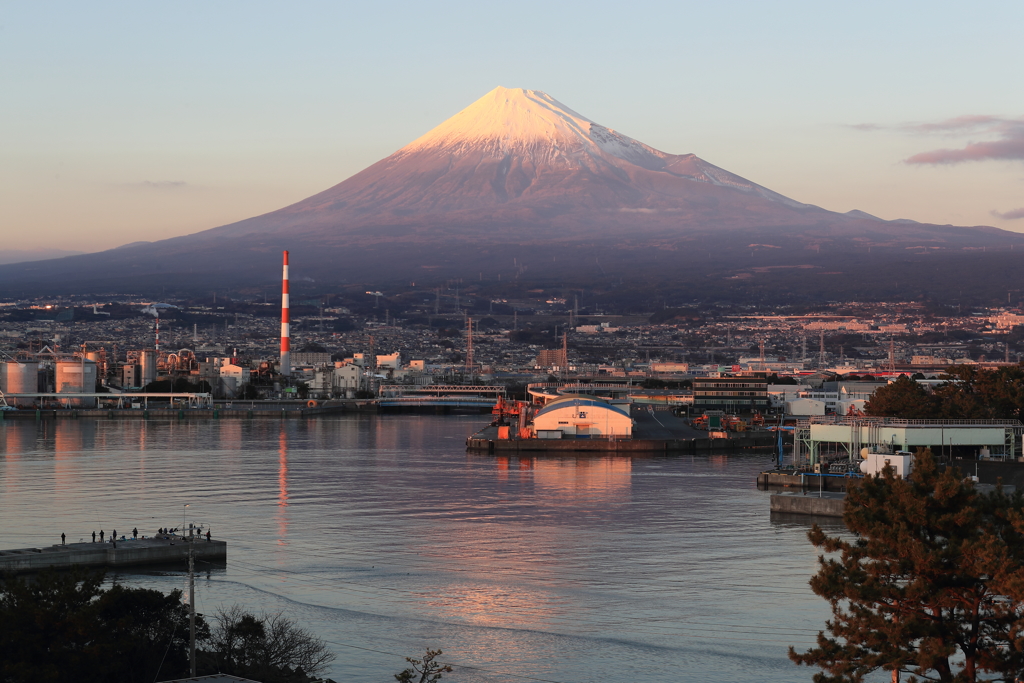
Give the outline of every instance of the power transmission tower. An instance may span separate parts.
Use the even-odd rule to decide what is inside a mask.
[[[466,374],[470,379],[472,376],[474,363],[473,358],[473,346],[472,323],[472,318],[467,316],[467,348],[465,364],[466,366]]]

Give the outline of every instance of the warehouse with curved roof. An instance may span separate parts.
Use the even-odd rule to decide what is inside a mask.
[[[578,438],[631,437],[633,428],[633,421],[629,413],[628,405],[612,403],[604,399],[591,396],[567,396],[550,402],[533,417],[534,432],[538,438]]]

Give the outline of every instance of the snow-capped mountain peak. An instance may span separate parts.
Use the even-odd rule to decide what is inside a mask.
[[[571,165],[577,160],[580,152],[609,155],[645,166],[666,155],[624,135],[595,123],[541,91],[498,87],[402,149],[399,155],[429,150],[458,154],[473,151],[495,155],[544,153]]]

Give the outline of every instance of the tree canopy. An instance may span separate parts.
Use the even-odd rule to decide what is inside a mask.
[[[103,589],[104,574],[75,570],[68,572],[50,571],[24,578],[4,577],[0,581],[0,683],[40,682],[45,683],[144,683],[188,677],[189,611],[178,589],[165,594],[155,590],[125,587],[118,584]],[[310,683],[323,674],[334,657],[323,642],[280,614],[253,615],[235,606],[219,613],[212,633],[202,614],[196,614],[197,673],[225,673],[254,678],[265,683]]]
[[[335,657],[323,641],[279,613],[271,614],[252,614],[235,605],[215,615],[215,624],[206,650],[201,659],[205,669],[254,679],[266,683],[303,683],[312,677],[322,675]]]
[[[868,415],[884,417],[896,417],[908,419],[929,419],[937,416],[938,410],[938,400],[922,386],[915,381],[902,374],[898,379],[888,385],[877,388],[865,405],[865,411]]]
[[[810,583],[813,591],[830,602],[833,617],[817,637],[817,646],[800,654],[790,647],[790,658],[797,663],[822,668],[813,678],[818,683],[859,682],[875,671],[906,672],[925,680],[947,683],[973,683],[983,680],[1011,680],[1024,669],[1024,577],[1020,569],[1024,560],[1024,500],[1020,494],[1009,496],[1000,491],[981,494],[954,469],[940,470],[929,450],[919,452],[909,479],[897,479],[889,468],[881,477],[868,477],[848,491],[843,521],[856,536],[853,540],[827,536],[816,524],[809,534],[810,541],[827,554],[819,558],[819,570]]]
[[[930,393],[915,381],[903,375],[887,386],[878,388],[865,405],[867,415],[913,419],[1016,419],[1024,421],[1024,367],[1018,365],[985,370],[972,365],[958,365],[948,368],[944,376],[945,382]]]
[[[5,578],[0,584],[0,682],[39,681],[51,683],[121,681],[129,683],[188,676],[188,607],[182,604],[182,593],[176,590],[167,595],[153,590],[114,585],[102,590],[103,575],[74,571],[65,573],[47,572],[28,578]],[[197,623],[200,638],[205,637],[207,627],[200,616]]]

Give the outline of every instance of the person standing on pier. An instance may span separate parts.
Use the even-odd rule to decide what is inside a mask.
[[[62,541],[62,545],[66,545],[66,538],[65,533],[62,532],[61,537]]]
[[[94,530],[92,533],[92,542],[95,543],[96,541],[96,533]]]
[[[100,536],[100,542],[103,543],[104,541],[104,530],[101,529],[99,536]]]
[[[115,541],[116,541],[117,536],[116,532],[116,528],[115,530],[112,530],[111,536],[112,542]]]
[[[138,534],[138,530],[137,527],[135,528],[133,528],[133,539],[137,539]]]
[[[211,534],[210,530],[207,530],[206,535],[207,541],[210,542],[211,540]]]

